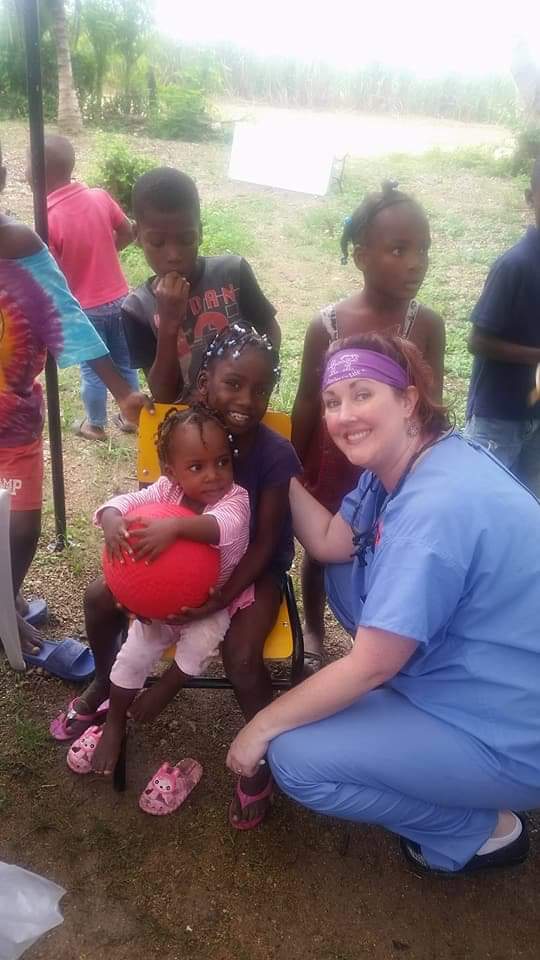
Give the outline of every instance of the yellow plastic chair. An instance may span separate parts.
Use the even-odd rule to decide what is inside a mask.
[[[272,678],[273,689],[287,689],[299,682],[302,676],[304,657],[303,635],[291,578],[287,573],[284,584],[284,594],[273,629],[265,641],[264,658],[269,661],[279,661],[290,660],[290,667],[287,678]],[[156,447],[157,428],[171,408],[182,409],[182,405],[160,404],[156,402],[154,415],[145,410],[141,412],[138,432],[137,477],[141,487],[156,481],[161,473]],[[289,440],[291,435],[291,419],[287,413],[268,411],[263,423]],[[192,677],[184,686],[188,688],[221,689],[233,689],[230,681],[225,676],[211,677]],[[124,739],[114,774],[114,787],[121,792],[126,787],[126,737]],[[164,653],[164,659],[174,659],[174,647]]]

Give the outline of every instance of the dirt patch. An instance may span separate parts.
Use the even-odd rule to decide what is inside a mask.
[[[421,881],[411,876],[399,857],[396,840],[379,830],[343,824],[313,816],[279,796],[267,824],[251,834],[237,834],[227,826],[226,807],[233,783],[222,765],[230,738],[241,722],[231,695],[189,691],[151,729],[131,735],[128,791],[120,796],[96,777],[77,778],[65,768],[65,748],[45,743],[32,763],[24,740],[17,751],[4,748],[13,736],[13,707],[4,712],[0,726],[3,764],[10,764],[8,794],[3,810],[0,858],[32,868],[62,883],[69,892],[63,902],[65,923],[27,953],[30,960],[122,960],[136,956],[229,960],[290,960],[390,960],[402,954],[418,960],[508,960],[537,957],[540,867],[536,858],[515,874],[465,879]],[[137,796],[162,757],[172,759],[195,754],[203,763],[205,774],[200,786],[178,816],[160,819],[147,818],[137,808]],[[5,671],[1,675],[3,706],[18,701],[20,714],[38,725],[66,701],[65,685],[32,674],[19,681]]]

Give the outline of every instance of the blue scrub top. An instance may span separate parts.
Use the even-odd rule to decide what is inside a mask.
[[[351,620],[358,625],[374,627],[416,640],[419,646],[404,668],[387,684],[422,709],[467,732],[495,751],[506,772],[524,782],[540,785],[540,503],[491,456],[454,432],[431,447],[407,477],[400,491],[384,505],[376,521],[385,494],[372,474],[363,474],[357,488],[344,499],[340,512],[355,532],[368,532],[376,520],[362,562],[357,558],[350,569]]]

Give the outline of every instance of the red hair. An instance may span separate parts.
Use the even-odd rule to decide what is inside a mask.
[[[328,351],[327,357],[337,350],[346,349],[359,349],[370,350],[388,357],[393,360],[407,372],[410,385],[415,387],[418,393],[418,399],[415,409],[415,415],[423,434],[438,434],[448,429],[449,425],[447,408],[433,399],[432,394],[434,380],[432,370],[417,347],[409,341],[396,336],[386,336],[372,332],[356,335],[333,342]]]

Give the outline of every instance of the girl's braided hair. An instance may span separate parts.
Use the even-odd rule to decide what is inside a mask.
[[[272,362],[273,385],[275,386],[279,381],[281,373],[278,354],[266,334],[260,334],[251,326],[235,322],[218,333],[209,344],[203,359],[201,367],[202,371],[206,370],[216,361],[228,355],[235,359],[247,348],[255,348],[270,354]]]
[[[217,425],[230,441],[230,438],[225,426],[216,413],[199,404],[194,404],[187,408],[179,410],[175,408],[171,408],[158,428],[156,439],[156,445],[159,461],[162,468],[170,462],[170,447],[173,434],[178,426],[194,425],[198,428],[201,441],[204,445],[204,427],[208,422]]]
[[[373,192],[366,195],[362,202],[351,215],[345,219],[340,244],[342,254],[341,261],[344,265],[348,262],[349,244],[365,244],[368,231],[378,214],[390,207],[400,204],[406,203],[414,206],[424,214],[423,208],[409,195],[398,190],[398,182],[394,180],[387,180],[382,183],[380,192]]]

